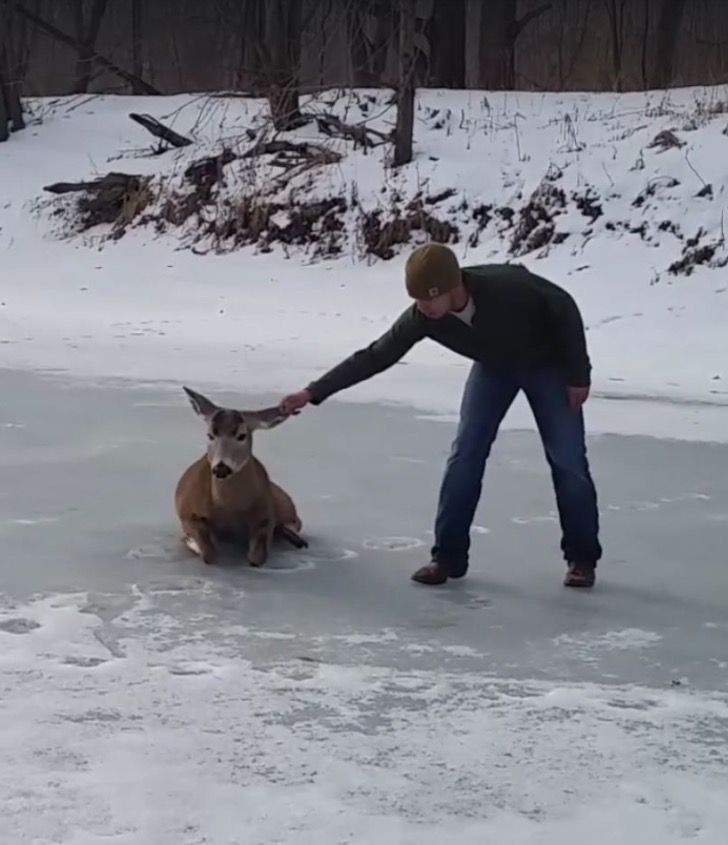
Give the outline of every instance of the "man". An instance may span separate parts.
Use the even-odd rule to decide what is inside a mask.
[[[283,398],[280,409],[293,415],[309,404],[318,405],[333,394],[369,378],[397,363],[417,341],[427,337],[474,361],[462,397],[459,425],[440,490],[431,562],[411,575],[414,581],[433,586],[467,574],[471,525],[480,496],[486,461],[501,422],[520,389],[524,391],[533,413],[551,470],[562,531],[561,547],[568,569],[564,585],[571,587],[593,587],[597,563],[601,556],[597,496],[587,460],[582,406],[589,394],[591,369],[581,315],[573,299],[564,289],[518,265],[492,264],[460,268],[455,254],[445,245],[432,243],[414,250],[406,262],[406,289],[414,301],[385,334],[369,346],[358,351],[303,390]]]

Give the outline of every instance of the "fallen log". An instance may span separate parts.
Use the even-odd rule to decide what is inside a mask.
[[[338,163],[342,157],[339,153],[319,145],[305,142],[293,142],[285,140],[276,140],[257,143],[243,154],[241,158],[249,158],[269,154],[277,154],[283,158],[287,157],[292,159],[296,158],[323,164]]]
[[[112,190],[127,189],[131,187],[138,187],[141,182],[148,179],[140,175],[117,172],[111,172],[103,176],[92,180],[77,182],[60,182],[45,186],[42,190],[56,194],[62,194],[80,191],[95,190]]]
[[[150,177],[133,174],[111,172],[97,179],[78,182],[60,182],[45,186],[43,190],[58,195],[78,192],[82,194],[76,203],[81,222],[81,232],[100,224],[112,224],[114,228],[114,237],[120,237],[126,227],[151,201],[152,194],[149,188]]]
[[[189,165],[184,172],[184,177],[198,187],[209,187],[220,179],[223,167],[233,161],[237,159],[237,155],[230,150],[226,148],[218,155],[204,158],[196,161]]]
[[[151,115],[145,114],[130,113],[129,117],[149,131],[153,135],[159,138],[174,147],[179,148],[190,145],[194,142],[163,124]]]
[[[387,143],[392,140],[390,136],[370,128],[364,124],[356,125],[346,124],[333,114],[323,114],[315,117],[319,131],[330,137],[338,137],[354,141],[355,148],[360,146],[366,149]]]

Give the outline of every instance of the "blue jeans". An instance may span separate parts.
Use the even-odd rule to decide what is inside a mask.
[[[516,372],[493,371],[475,362],[467,380],[462,399],[459,425],[440,490],[432,558],[444,565],[453,578],[464,575],[467,569],[471,526],[480,497],[486,461],[502,421],[520,389],[524,391],[535,418],[552,475],[562,533],[561,548],[566,561],[596,565],[602,554],[598,538],[599,522],[596,491],[587,461],[583,412],[570,408],[566,380],[557,368],[545,368]]]

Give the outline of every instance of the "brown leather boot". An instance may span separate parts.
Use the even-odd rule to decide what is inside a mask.
[[[422,567],[413,573],[411,579],[416,582],[425,585],[440,585],[446,583],[448,576],[445,567],[433,560],[431,563]]]
[[[595,584],[595,568],[593,564],[589,563],[579,563],[573,562],[568,564],[568,571],[564,581],[564,586],[579,588],[592,588]]]

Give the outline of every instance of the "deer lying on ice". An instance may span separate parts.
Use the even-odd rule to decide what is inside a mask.
[[[252,453],[253,432],[258,429],[271,429],[287,418],[277,407],[256,411],[240,411],[219,407],[202,395],[184,387],[193,408],[207,423],[207,453],[186,469],[179,480],[175,492],[175,508],[183,530],[185,545],[209,564],[216,560],[216,541],[240,541],[247,539],[249,564],[262,567],[269,555],[274,536],[281,536],[300,549],[308,545],[300,536],[301,524],[294,503],[286,492],[271,481],[263,465]]]

